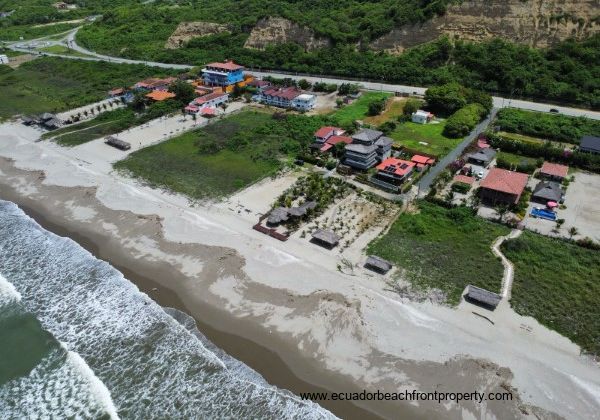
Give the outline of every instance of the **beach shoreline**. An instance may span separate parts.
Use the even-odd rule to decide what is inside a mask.
[[[361,392],[346,381],[331,377],[327,381],[329,387],[309,383],[297,376],[289,365],[272,349],[280,349],[290,346],[271,335],[269,348],[263,344],[267,338],[253,323],[238,322],[225,312],[209,305],[204,305],[194,310],[185,304],[175,289],[170,288],[158,279],[166,273],[156,267],[143,267],[143,262],[137,261],[123,253],[120,260],[115,249],[107,246],[107,241],[90,230],[76,230],[69,227],[69,220],[48,213],[39,202],[24,197],[0,182],[0,199],[15,203],[43,228],[59,236],[70,238],[97,258],[107,261],[118,270],[143,293],[147,295],[164,308],[174,308],[193,317],[199,331],[218,347],[234,358],[241,361],[260,374],[270,384],[297,394],[301,392],[329,392],[343,389]],[[351,402],[330,401],[319,404],[339,417],[346,419],[374,420],[383,418],[384,414],[378,414]],[[308,369],[316,373],[316,369],[305,365],[301,360],[296,360],[296,369]],[[255,341],[258,335],[262,335],[261,340]],[[391,415],[394,411],[389,411],[386,415]],[[248,338],[254,336],[255,340]]]
[[[333,391],[374,391],[395,392],[414,389],[425,391],[511,390],[517,397],[512,403],[462,404],[416,403],[373,401],[358,404],[322,405],[345,418],[368,418],[372,414],[387,418],[461,418],[466,411],[477,418],[488,414],[501,418],[555,417],[592,418],[600,406],[600,375],[597,367],[579,355],[579,347],[530,318],[517,316],[507,307],[490,314],[497,321],[494,326],[472,314],[470,306],[454,308],[405,300],[386,289],[384,279],[358,270],[353,276],[335,270],[340,257],[293,237],[284,244],[251,230],[252,218],[227,209],[228,204],[191,205],[187,199],[142,185],[113,172],[99,145],[68,149],[47,142],[35,143],[38,133],[15,124],[7,124],[0,136],[0,193],[1,196],[27,209],[34,218],[57,224],[64,234],[84,243],[89,235],[94,256],[108,261],[162,306],[173,306],[200,320],[199,327],[214,343],[264,376],[269,383],[298,392],[314,392],[321,388]],[[247,339],[269,351],[250,350]],[[530,332],[519,328],[523,323],[531,327]],[[560,401],[574,401],[568,408]],[[370,412],[358,412],[356,405]],[[212,334],[207,325],[217,327]]]

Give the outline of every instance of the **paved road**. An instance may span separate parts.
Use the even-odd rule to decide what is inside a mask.
[[[251,72],[259,77],[270,76],[283,78],[288,77],[295,80],[306,79],[312,82],[319,81],[330,83],[357,83],[368,90],[405,93],[423,95],[427,88],[402,85],[363,81],[350,80],[328,76],[311,76],[293,73],[265,71],[250,69]],[[65,39],[57,42],[62,45],[66,45],[78,52],[89,56],[83,57],[46,53],[44,55],[75,59],[93,61],[104,61],[128,64],[144,64],[150,66],[183,70],[192,69],[192,65],[175,64],[138,60],[133,60],[99,54],[77,45],[75,37],[79,27],[67,33]],[[600,120],[600,112],[541,103],[500,97],[493,97],[494,108],[511,107],[544,112],[548,112],[552,109],[556,109],[562,114],[574,116],[582,116]],[[10,49],[26,52],[31,52],[27,45],[38,40],[16,42],[8,45]]]
[[[494,108],[486,119],[479,123],[469,135],[447,155],[436,164],[418,183],[419,196],[422,197],[428,193],[431,185],[436,176],[442,172],[446,167],[460,156],[468,145],[481,133],[485,131],[487,127],[494,118],[498,110],[499,109]]]

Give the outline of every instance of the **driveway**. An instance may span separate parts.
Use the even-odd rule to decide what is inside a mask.
[[[572,227],[576,227],[579,233],[574,239],[581,239],[585,237],[589,237],[600,243],[600,175],[586,172],[574,172],[575,181],[571,182],[567,189],[565,196],[565,209],[558,209],[557,214],[558,218],[565,219],[565,224],[559,229],[559,235],[565,237],[569,237],[568,230]],[[529,217],[526,220],[526,228],[548,235],[556,226],[555,222]],[[539,204],[531,204],[528,209],[529,213],[534,206],[544,206]]]

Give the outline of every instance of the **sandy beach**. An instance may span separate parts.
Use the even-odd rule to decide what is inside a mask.
[[[284,244],[250,229],[259,214],[269,209],[270,199],[259,200],[265,190],[271,198],[292,182],[292,178],[257,184],[223,202],[192,205],[185,197],[150,188],[112,171],[111,163],[123,156],[111,150],[104,154],[99,140],[68,150],[50,142],[36,142],[40,132],[15,123],[0,125],[0,198],[16,202],[48,229],[73,238],[101,259],[107,260],[159,304],[180,309],[195,317],[201,330],[219,347],[261,373],[270,383],[296,392],[378,390],[389,392],[417,389],[426,392],[514,391],[514,401],[475,403],[400,402],[321,403],[342,418],[484,418],[600,418],[600,367],[579,354],[578,346],[530,318],[518,316],[505,304],[488,316],[494,324],[473,313],[473,306],[462,305],[455,309],[428,303],[413,303],[387,290],[385,278],[357,268],[347,275],[336,270],[342,256],[319,248],[295,236]],[[349,252],[360,266],[355,250]]]

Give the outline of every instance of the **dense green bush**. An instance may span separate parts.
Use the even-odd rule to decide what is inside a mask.
[[[471,187],[469,184],[461,182],[456,182],[452,184],[451,189],[452,191],[460,193],[465,194],[469,191],[470,191]]]
[[[486,113],[485,109],[479,103],[474,103],[465,106],[457,111],[447,119],[443,134],[452,138],[456,138],[465,136],[473,129]]]
[[[431,87],[425,92],[425,99],[429,108],[444,115],[449,115],[457,111],[462,108],[467,104],[476,103],[480,104],[486,115],[492,109],[492,98],[490,94],[473,89],[467,88],[457,83],[449,83],[444,85]]]
[[[600,136],[600,121],[581,117],[575,117],[528,111],[511,108],[503,108],[498,113],[495,125],[504,131],[544,138],[545,139],[578,144],[582,136],[589,135]]]
[[[499,148],[505,152],[518,154],[536,159],[541,158],[545,160],[567,164],[595,172],[600,172],[600,155],[575,151],[567,151],[564,149],[553,145],[549,142],[542,144],[520,141],[512,139],[507,139],[499,135],[492,133],[487,133],[487,137],[492,147]]]

